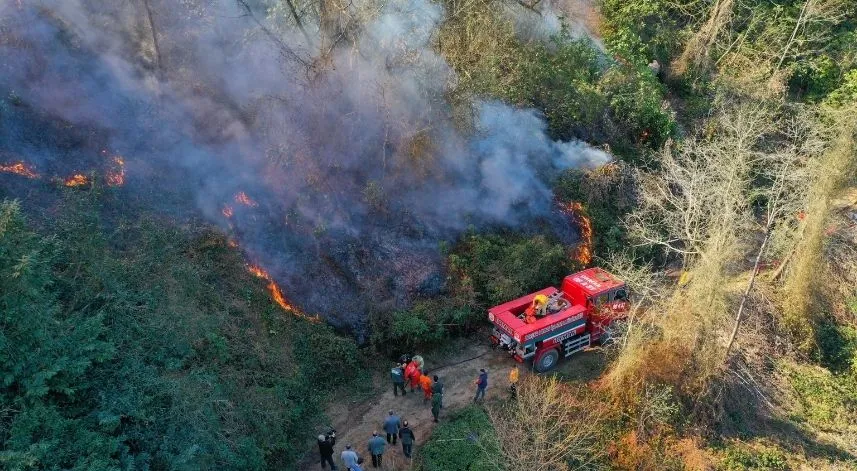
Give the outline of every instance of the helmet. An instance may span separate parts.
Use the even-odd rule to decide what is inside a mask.
[[[545,304],[548,300],[548,296],[541,294],[534,296],[533,303],[535,305],[541,305]]]
[[[319,435],[318,438],[319,441],[324,441],[326,439],[325,435]]]

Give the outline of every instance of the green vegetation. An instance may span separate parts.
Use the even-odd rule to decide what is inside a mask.
[[[450,333],[467,333],[484,325],[484,309],[555,283],[575,268],[569,254],[568,248],[543,236],[528,237],[515,234],[471,234],[464,237],[447,257],[447,294],[436,298],[417,300],[409,311],[377,312],[372,316],[372,341],[377,350],[386,353],[395,351],[430,348],[447,339]]]
[[[594,144],[609,144],[613,151],[630,160],[639,160],[648,150],[660,147],[675,131],[675,124],[670,113],[663,105],[665,89],[645,64],[618,64],[601,54],[589,39],[572,39],[567,31],[563,31],[546,43],[521,41],[515,34],[512,20],[504,15],[498,1],[480,0],[471,4],[443,23],[438,40],[438,50],[462,78],[453,92],[455,101],[467,104],[474,98],[494,98],[542,111],[546,117],[551,137],[564,140],[579,138]],[[458,10],[450,1],[449,8]]]
[[[293,319],[273,304],[259,281],[245,272],[239,253],[228,247],[223,236],[208,230],[190,232],[147,219],[125,220],[109,233],[87,196],[72,195],[62,206],[63,215],[50,230],[33,231],[14,202],[0,205],[0,356],[3,371],[0,467],[10,470],[41,469],[255,469],[287,466],[304,453],[304,440],[314,434],[311,425],[321,421],[325,394],[361,372],[354,341],[334,335],[330,328]]]
[[[418,451],[418,469],[426,471],[467,470],[484,471],[501,469],[497,463],[500,452],[499,444],[488,416],[482,409],[476,406],[470,406],[454,413],[434,430],[429,440]]]
[[[791,469],[786,460],[784,453],[780,450],[774,447],[757,447],[751,449],[737,446],[727,448],[722,464],[723,471],[786,471]]]

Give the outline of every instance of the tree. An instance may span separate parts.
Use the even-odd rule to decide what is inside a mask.
[[[555,471],[587,469],[603,455],[604,450],[599,449],[595,439],[599,424],[605,413],[595,401],[586,402],[586,391],[578,389],[553,377],[542,377],[531,375],[520,380],[516,399],[500,406],[489,408],[488,412],[501,447],[504,469],[512,471]]]

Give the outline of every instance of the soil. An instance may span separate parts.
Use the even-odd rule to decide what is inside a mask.
[[[367,469],[371,469],[371,458],[367,450],[367,444],[374,430],[384,437],[382,425],[390,410],[408,422],[416,437],[414,455],[418,454],[418,447],[428,439],[435,426],[430,409],[430,403],[424,403],[422,391],[418,390],[411,394],[409,385],[407,396],[394,396],[388,371],[376,375],[379,386],[384,387],[378,395],[366,401],[352,404],[341,402],[332,404],[326,412],[338,434],[334,457],[338,466],[342,469],[339,455],[347,443],[370,465]],[[475,383],[481,367],[489,372],[489,385],[486,392],[486,403],[509,398],[509,387],[508,374],[517,363],[505,352],[491,349],[487,340],[483,343],[465,339],[455,340],[454,353],[436,358],[425,357],[426,368],[430,376],[437,374],[445,388],[444,404],[440,414],[441,423],[453,412],[472,403],[476,390]],[[597,349],[591,349],[560,361],[557,370],[551,373],[572,380],[585,381],[598,376],[604,368],[604,355]],[[383,470],[403,470],[412,468],[409,462],[403,455],[401,445],[388,445],[384,455]],[[297,469],[306,470],[319,470],[317,447],[313,443],[313,447]],[[535,373],[528,369],[530,365],[526,364],[520,367],[521,376]]]

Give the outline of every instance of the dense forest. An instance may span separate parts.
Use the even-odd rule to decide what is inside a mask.
[[[443,359],[453,342],[486,343],[487,308],[550,285],[585,267],[602,266],[626,281],[633,294],[628,323],[587,374],[525,374],[516,397],[445,411],[443,421],[419,441],[413,463],[387,462],[387,469],[458,470],[747,470],[854,469],[857,465],[857,185],[857,4],[850,0],[359,0],[1,1],[0,15],[0,468],[11,470],[296,470],[315,458],[315,437],[337,421],[335,405],[377,398],[391,360],[408,351]]]

